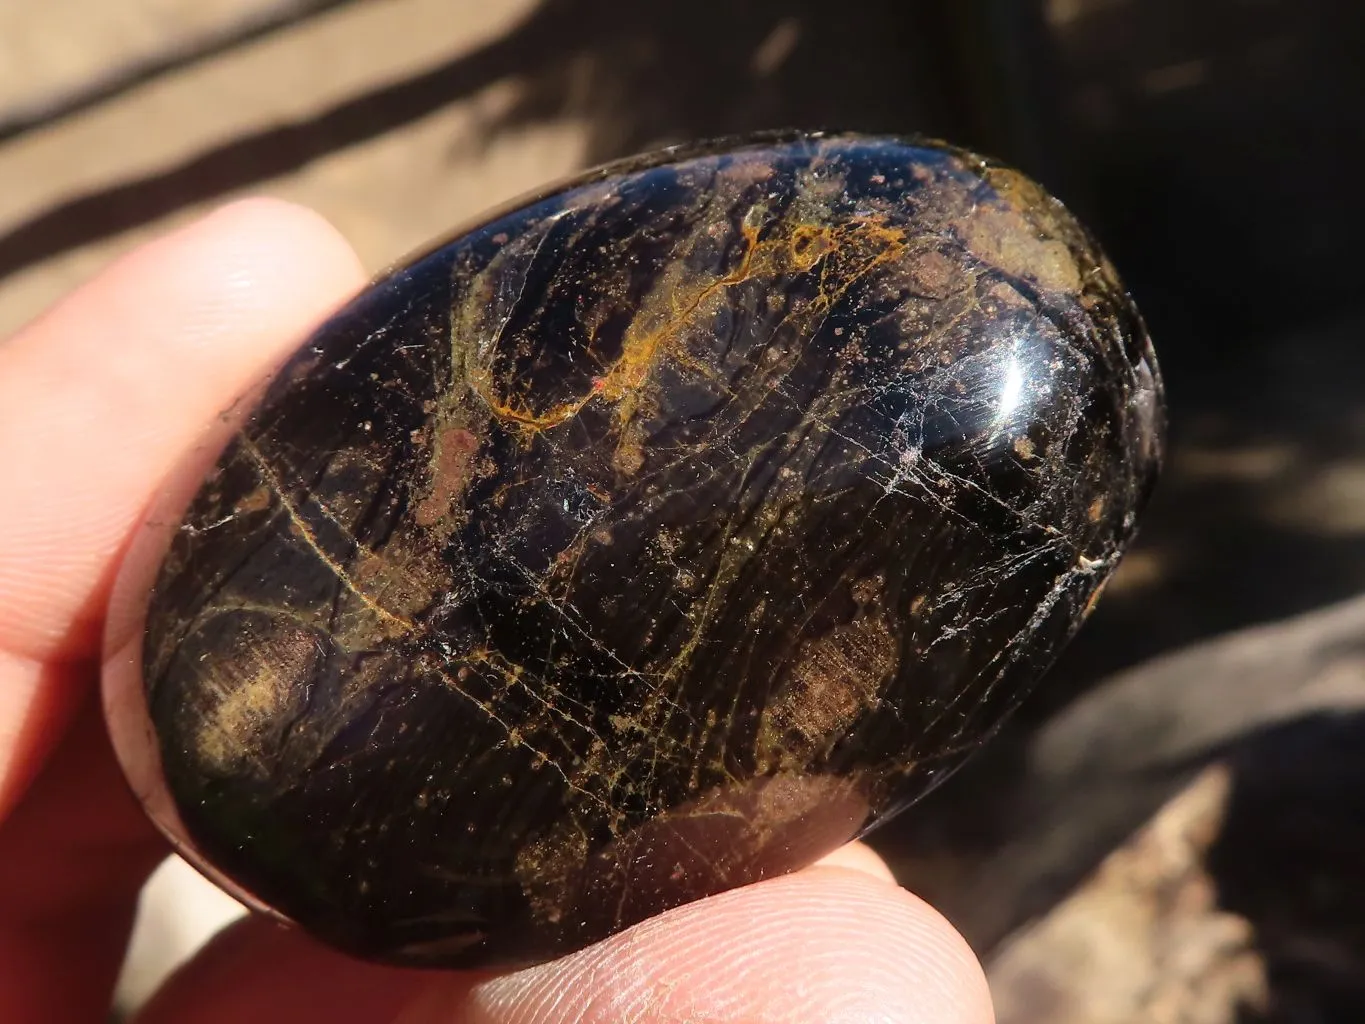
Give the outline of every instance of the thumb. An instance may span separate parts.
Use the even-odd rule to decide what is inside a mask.
[[[435,983],[402,1019],[402,1024],[666,1024],[707,1021],[752,1024],[818,1024],[874,1021],[889,1024],[989,1024],[994,1018],[982,969],[963,939],[935,910],[898,886],[871,853],[857,845],[810,869],[684,906],[571,956],[473,986],[455,976]]]

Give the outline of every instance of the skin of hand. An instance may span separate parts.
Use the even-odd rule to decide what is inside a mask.
[[[110,587],[120,558],[160,483],[220,413],[302,340],[309,329],[365,282],[356,257],[332,228],[308,210],[271,200],[247,200],[228,207],[125,256],[0,346],[0,966],[0,1021],[22,1024],[82,1024],[104,1020],[144,879],[168,851],[127,790],[105,735],[98,695],[101,649],[119,640],[105,636]],[[810,869],[684,906],[563,959],[514,973],[405,971],[357,963],[262,919],[248,918],[227,929],[175,974],[137,1018],[139,1024],[194,1024],[290,1022],[440,1024],[683,1024],[989,1024],[993,1017],[982,969],[963,940],[935,911],[897,886],[877,856],[855,843]]]

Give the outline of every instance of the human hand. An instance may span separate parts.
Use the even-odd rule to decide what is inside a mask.
[[[145,819],[123,781],[104,731],[96,687],[110,586],[120,558],[159,484],[215,417],[364,281],[347,245],[315,215],[280,202],[238,203],[128,255],[0,347],[0,966],[0,1022],[48,1024],[102,1020],[127,943],[140,886],[169,849]],[[993,1020],[983,974],[967,945],[936,912],[897,886],[875,854],[855,843],[810,869],[684,906],[563,959],[514,973],[405,971],[358,963],[258,917],[227,928],[174,976],[137,1018],[140,1024],[259,1022],[558,1024],[701,1022],[985,1024]]]

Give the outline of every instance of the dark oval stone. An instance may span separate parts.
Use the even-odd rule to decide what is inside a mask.
[[[607,167],[486,221],[382,278],[316,333],[274,377],[193,498],[167,499],[178,527],[149,526],[124,593],[154,582],[138,646],[111,660],[105,695],[119,755],[152,814],[191,860],[234,892],[358,956],[411,965],[525,962],[563,954],[683,902],[804,866],[925,793],[991,734],[1076,630],[1130,538],[1158,467],[1162,418],[1158,368],[1138,314],[1107,260],[1063,207],[1018,173],[937,143],[853,136],[787,135],[670,151]]]

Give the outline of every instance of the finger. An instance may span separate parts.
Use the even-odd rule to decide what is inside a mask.
[[[122,953],[137,888],[163,849],[152,838],[113,764],[94,698],[101,619],[117,558],[158,484],[209,421],[300,339],[303,332],[352,291],[361,278],[352,253],[315,215],[277,202],[257,201],[235,205],[126,257],[0,348],[0,618],[0,858],[0,1020],[94,1020],[102,1016]],[[68,734],[71,718],[84,706],[84,715]]]
[[[872,848],[861,842],[855,841],[841,847],[820,860],[817,865],[828,867],[838,867],[861,872],[871,877],[894,884],[896,879],[885,862]]]
[[[223,944],[212,943],[180,971],[138,1020],[138,1024],[220,1024],[247,1019],[263,1024],[299,1020],[299,1008],[309,1008],[306,1019],[335,1024],[386,1021],[406,1001],[401,1024],[556,1024],[724,1022],[799,1024],[848,1020],[922,1024],[988,1024],[992,1018],[981,969],[965,943],[937,913],[893,884],[878,857],[856,843],[809,870],[681,907],[562,960],[496,978],[465,971],[436,975],[364,966],[260,920],[244,922]],[[349,994],[348,983],[368,988],[371,1004]]]
[[[262,917],[242,919],[222,931],[176,972],[136,1016],[135,1024],[260,1024],[309,1022],[313,1024],[388,1024],[424,985],[431,984],[431,972],[408,971],[365,964],[326,949],[296,931],[286,930]]]
[[[428,971],[405,971],[365,964],[327,950],[299,932],[281,929],[272,923],[258,918],[243,920],[224,930],[181,967],[138,1015],[136,1024],[228,1024],[247,1019],[262,1023],[306,1019],[337,1024],[388,1021],[426,990],[434,990],[426,999],[437,1006],[412,1012],[436,1014],[432,1019],[449,1020],[449,1006],[469,1002],[471,990],[494,972],[463,972],[438,979]],[[892,875],[882,860],[863,843],[850,843],[821,860],[821,864],[863,873],[875,879],[890,882]]]
[[[165,844],[136,806],[113,761],[97,700],[88,699],[56,754],[0,831],[0,1010],[0,1021],[58,1024],[99,1020],[105,1015],[144,879],[167,852]]]
[[[6,496],[0,512],[0,816],[12,801],[71,711],[75,684],[51,666],[92,663],[98,653],[100,625],[118,555],[157,485],[215,416],[299,341],[302,334],[357,287],[362,275],[351,251],[315,214],[283,203],[259,200],[236,204],[127,256],[0,348],[0,476]]]
[[[751,1024],[822,1024],[834,1021],[876,1021],[891,1024],[989,1024],[993,1018],[983,972],[962,938],[929,906],[888,881],[846,868],[821,866],[689,905],[563,960],[490,981],[468,992],[432,990],[402,1024],[601,1024],[623,1021],[657,1024],[709,1021]]]

